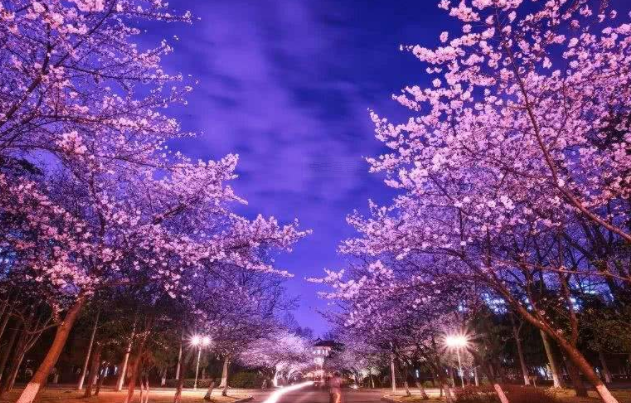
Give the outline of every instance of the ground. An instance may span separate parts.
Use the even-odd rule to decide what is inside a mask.
[[[116,392],[106,389],[101,391],[99,397],[92,397],[88,399],[83,398],[83,393],[72,389],[56,388],[44,390],[38,403],[63,403],[67,402],[86,403],[122,403],[127,392]],[[150,392],[150,403],[173,403],[174,389],[155,389]],[[232,396],[224,397],[220,396],[221,391],[216,391],[213,395],[213,402],[220,403],[230,403],[236,400],[242,399],[250,395],[245,391],[238,391],[232,392]],[[203,397],[206,390],[191,391],[187,390],[183,392],[182,403],[190,403],[194,402],[199,403],[204,402]],[[6,403],[15,402],[22,389],[16,389],[0,400],[0,403]],[[137,391],[135,402],[139,400]]]
[[[580,398],[576,397],[573,390],[563,389],[554,393],[565,403],[596,403],[601,401],[597,396],[596,391],[589,391],[589,398]],[[426,403],[443,402],[445,401],[437,398],[439,392],[431,389],[427,390],[431,398],[428,400],[422,400],[417,391],[413,392],[413,396],[407,397],[399,395],[393,396],[389,396],[393,400],[398,402],[415,403]],[[612,392],[619,402],[631,402],[631,390],[625,389],[613,389]]]

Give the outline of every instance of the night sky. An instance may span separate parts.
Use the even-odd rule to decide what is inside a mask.
[[[296,275],[288,284],[289,292],[302,300],[294,315],[301,325],[311,327],[318,335],[328,330],[327,322],[315,311],[326,308],[326,302],[317,297],[318,286],[304,282],[304,277],[323,275],[323,268],[340,269],[346,260],[335,252],[339,241],[354,234],[344,218],[355,209],[365,212],[369,198],[385,204],[394,196],[375,175],[370,175],[364,157],[378,154],[382,145],[374,138],[368,108],[389,116],[406,116],[406,112],[390,98],[406,85],[425,83],[423,67],[411,54],[399,51],[400,44],[439,45],[438,37],[442,30],[454,30],[454,21],[431,0],[375,0],[353,1],[307,0],[178,0],[170,3],[175,10],[188,10],[201,19],[192,25],[174,24],[149,26],[143,40],[154,41],[165,38],[174,44],[175,52],[163,61],[168,72],[179,71],[199,81],[186,107],[174,111],[185,129],[201,133],[199,137],[176,144],[177,148],[194,158],[215,159],[229,153],[240,154],[239,179],[232,184],[238,193],[249,201],[249,205],[237,211],[251,218],[258,213],[275,216],[284,223],[298,217],[303,228],[312,228],[313,234],[298,245],[292,254],[278,257],[278,265]]]

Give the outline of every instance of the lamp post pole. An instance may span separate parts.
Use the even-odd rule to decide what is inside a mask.
[[[195,377],[194,388],[192,389],[197,390],[198,378],[199,369],[201,354],[201,343],[198,347],[198,351],[196,367]]]

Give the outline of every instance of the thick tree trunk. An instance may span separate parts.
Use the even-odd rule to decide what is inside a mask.
[[[222,396],[226,396],[228,395],[229,381],[229,371],[230,357],[226,356],[224,360],[222,372],[222,378],[220,387],[223,387],[222,394]]]
[[[598,376],[589,362],[585,358],[579,350],[562,337],[558,336],[555,340],[566,356],[586,378],[591,385],[595,388],[601,399],[604,403],[618,403],[618,400],[614,397],[606,386]]]
[[[135,356],[130,379],[129,379],[127,396],[123,403],[130,403],[132,402],[138,376],[141,372],[142,363],[144,352],[144,347],[147,339],[149,335],[149,331],[145,330],[138,347],[138,351]]]
[[[9,334],[9,339],[5,347],[2,351],[0,358],[0,380],[2,380],[10,354],[13,350],[15,342],[16,342],[17,336],[20,330],[20,323],[15,323],[15,325],[11,331],[10,336]]]
[[[68,311],[62,323],[57,328],[53,342],[44,359],[38,368],[30,382],[26,386],[16,403],[33,403],[42,386],[46,381],[51,371],[56,364],[66,342],[69,334],[85,302],[85,296],[80,295],[73,305]]]
[[[488,360],[483,360],[481,356],[474,350],[470,349],[469,352],[473,356],[475,364],[480,366],[485,373],[489,381],[492,385],[501,403],[510,403],[494,372],[492,363]]]
[[[549,364],[553,379],[553,388],[560,388],[564,387],[564,383],[562,379],[561,375],[559,371],[560,369],[557,362],[556,358],[548,337],[543,330],[539,330],[541,335],[544,347]]]
[[[96,333],[98,327],[98,323],[100,314],[100,310],[97,312],[91,335],[86,354],[83,367],[82,368],[82,372],[77,386],[77,390],[82,390],[88,368],[89,361],[91,354],[94,341]]]
[[[100,343],[97,343],[96,347],[91,355],[91,362],[88,380],[87,386],[84,395],[86,398],[92,396],[92,390],[93,386],[97,380],[97,378],[100,366],[100,360],[102,347]]]
[[[563,358],[574,389],[577,397],[588,397],[587,390],[584,385],[579,372],[575,365],[569,360],[567,358],[565,354],[563,354]]]
[[[206,401],[210,401],[211,399],[212,394],[215,387],[215,380],[211,381],[207,391],[204,397],[205,402]]]
[[[409,385],[407,379],[405,379],[404,382],[404,386],[405,392],[408,397],[412,395],[409,389]]]
[[[428,400],[429,398],[429,397],[426,392],[423,385],[423,382],[419,380],[417,380],[416,383],[416,385],[419,390],[422,400]]]
[[[530,384],[530,379],[527,366],[524,357],[522,344],[520,336],[520,329],[516,325],[513,318],[513,316],[511,313],[512,327],[513,333],[517,348],[518,357],[520,364],[521,369],[524,380],[524,385],[529,386]]]
[[[599,351],[599,358],[602,368],[602,372],[606,383],[612,383],[612,377],[611,372],[610,372],[604,355],[602,351]]]

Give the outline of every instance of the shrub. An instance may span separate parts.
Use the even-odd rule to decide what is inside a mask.
[[[560,400],[550,393],[547,389],[512,385],[504,385],[503,388],[510,402],[511,403],[560,403]],[[458,389],[455,391],[456,399],[456,403],[501,403],[494,389],[491,385],[486,385],[478,387],[468,386],[463,389]]]
[[[472,386],[467,386],[462,389],[455,389],[456,403],[501,403],[495,392],[492,386],[482,386],[478,387]]]
[[[229,385],[234,388],[243,388],[247,389],[260,388],[263,382],[264,377],[257,373],[248,371],[242,371],[234,374],[229,380]]]
[[[207,389],[210,385],[213,380],[211,377],[206,379],[198,379],[197,385],[199,389]],[[194,386],[195,378],[188,378],[184,380],[183,388],[191,388]],[[171,388],[177,387],[178,381],[177,379],[167,379],[165,386]],[[215,379],[215,386],[218,387],[220,383],[220,379]]]
[[[513,385],[506,385],[504,388],[511,403],[531,403],[535,402],[540,403],[560,403],[561,401],[557,397],[550,393],[548,389]]]

